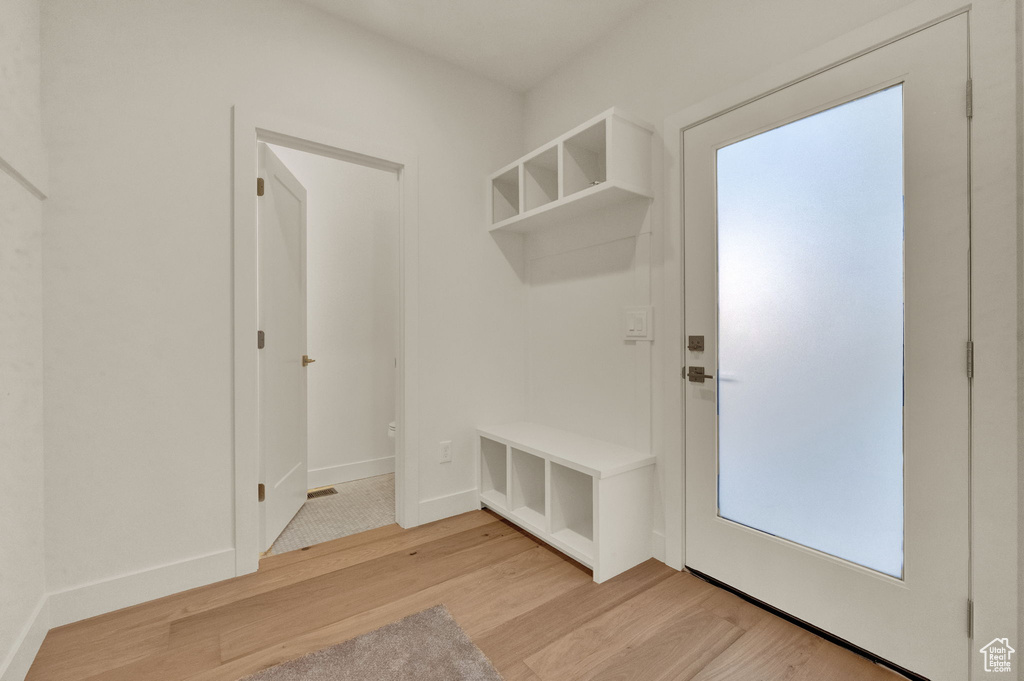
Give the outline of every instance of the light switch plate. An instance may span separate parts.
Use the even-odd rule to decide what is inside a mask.
[[[625,336],[626,340],[635,340],[653,341],[653,308],[649,306],[626,307],[624,320],[625,326]]]

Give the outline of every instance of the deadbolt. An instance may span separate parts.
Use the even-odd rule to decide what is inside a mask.
[[[687,378],[690,382],[699,383],[704,383],[706,379],[710,379],[714,376],[705,373],[705,368],[698,366],[689,366],[687,372]]]
[[[704,335],[690,335],[688,338],[688,350],[696,352],[700,352],[704,351]]]
[[[302,363],[303,367],[305,367],[312,363],[313,363],[317,360],[311,358],[307,355],[303,355],[302,359]]]

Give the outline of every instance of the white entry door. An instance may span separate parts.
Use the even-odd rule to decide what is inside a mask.
[[[268,549],[305,502],[307,487],[307,386],[305,357],[307,337],[306,290],[306,190],[265,143],[259,143],[259,176],[263,181],[264,193],[258,200],[258,321],[262,336],[259,358],[259,405],[261,476],[266,498],[261,505],[261,551]]]
[[[960,15],[685,130],[683,135],[686,475],[686,565],[933,681],[961,681],[968,676],[968,470],[969,382],[965,360],[969,331],[969,218],[966,18]]]

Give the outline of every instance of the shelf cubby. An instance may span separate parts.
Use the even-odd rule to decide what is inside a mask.
[[[514,217],[520,214],[520,196],[519,167],[514,167],[492,179],[492,222],[496,224]]]
[[[535,155],[523,164],[524,174],[524,211],[530,211],[559,199],[558,174],[558,146],[553,146]]]
[[[584,545],[593,541],[594,516],[593,511],[593,478],[576,470],[554,463],[551,467],[551,531],[553,535],[569,538],[577,537],[580,544]]]
[[[486,438],[480,438],[481,475],[480,486],[481,498],[486,498],[487,502],[501,508],[507,508],[507,466],[507,452],[508,448],[505,444]]]
[[[480,503],[581,563],[593,569],[595,581],[602,582],[650,558],[652,554],[650,497],[652,492],[654,457],[649,454],[535,423],[520,422],[478,429],[481,459]],[[497,495],[491,468],[507,464],[507,494]]]
[[[514,514],[536,529],[546,530],[546,483],[545,460],[515,448],[511,448],[511,487],[509,507]]]
[[[607,181],[607,130],[605,119],[564,140],[563,181],[564,196],[568,196]]]
[[[649,201],[653,198],[652,179],[652,153],[653,127],[613,108],[580,125],[496,173],[490,177],[491,222],[489,230],[526,233],[550,227],[630,201]]]

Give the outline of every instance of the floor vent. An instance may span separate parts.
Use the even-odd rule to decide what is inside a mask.
[[[335,487],[327,487],[307,492],[307,500],[310,500],[322,497],[333,495],[338,493]]]

